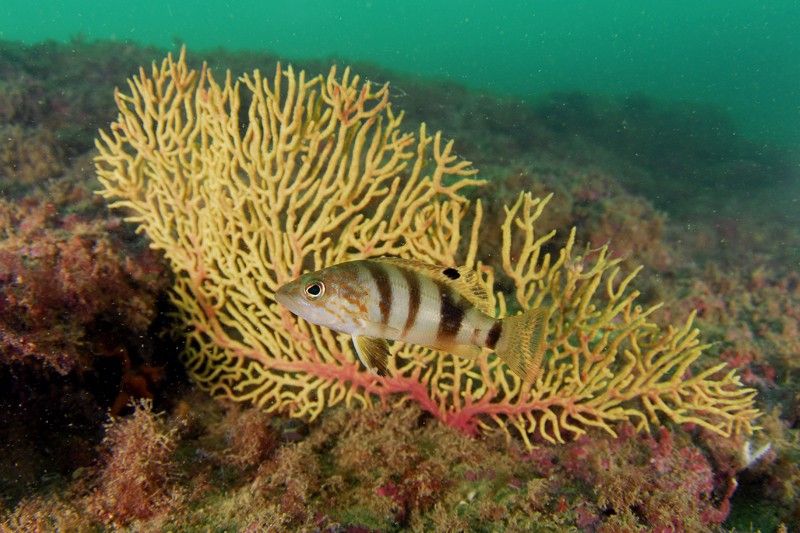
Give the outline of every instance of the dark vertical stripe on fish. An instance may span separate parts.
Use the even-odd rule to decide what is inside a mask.
[[[486,342],[486,347],[492,350],[494,350],[496,346],[502,332],[502,320],[496,320],[487,335]]]
[[[405,278],[409,292],[408,297],[408,313],[403,332],[404,336],[414,326],[419,309],[421,298],[421,294],[420,281],[418,275],[414,272],[401,267],[399,270]]]
[[[440,311],[440,321],[437,336],[437,340],[442,341],[449,341],[455,338],[460,328],[465,312],[459,305],[452,292],[445,284],[438,282],[436,284],[439,290],[441,304]]]
[[[388,324],[392,306],[392,290],[389,275],[384,266],[378,263],[366,261],[365,266],[372,276],[377,286],[379,299],[379,308],[381,315],[381,319],[383,326]]]

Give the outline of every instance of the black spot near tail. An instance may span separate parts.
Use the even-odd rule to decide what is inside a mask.
[[[456,280],[460,278],[461,276],[457,269],[450,267],[443,269],[442,273],[450,279],[452,280]]]

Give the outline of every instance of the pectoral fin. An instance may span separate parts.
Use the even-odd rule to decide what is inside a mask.
[[[363,336],[354,336],[353,341],[359,359],[366,368],[377,375],[385,375],[388,373],[387,368],[387,364],[389,353],[389,347],[386,339]]]

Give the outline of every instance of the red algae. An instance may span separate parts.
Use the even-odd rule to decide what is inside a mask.
[[[143,401],[136,404],[132,415],[124,419],[114,419],[107,425],[103,445],[106,457],[98,475],[97,484],[87,499],[87,508],[103,523],[116,526],[126,525],[135,520],[152,520],[156,517],[165,515],[179,504],[181,499],[180,489],[175,482],[176,468],[171,458],[175,449],[177,428],[168,428],[163,416],[153,413],[151,402]]]
[[[364,411],[335,410],[325,416],[298,442],[272,440],[263,446],[264,427],[275,437],[283,419],[264,419],[234,406],[223,406],[194,392],[187,400],[195,414],[180,407],[170,416],[157,415],[140,403],[132,415],[114,422],[107,431],[102,462],[62,492],[66,499],[25,499],[6,520],[32,521],[39,509],[61,505],[74,521],[134,526],[139,529],[254,529],[303,530],[334,528],[445,530],[456,524],[463,529],[562,530],[568,527],[608,532],[618,527],[651,531],[703,531],[721,524],[728,513],[734,471],[716,467],[719,460],[692,443],[691,433],[664,429],[656,436],[635,433],[632,428],[621,428],[619,437],[591,436],[570,444],[542,447],[528,453],[520,446],[468,437],[429,418],[417,408],[400,406]],[[253,448],[232,446],[231,430],[252,433],[240,439],[257,443],[259,465],[252,464]]]
[[[0,232],[0,328],[3,333],[1,343],[4,347],[0,354],[6,364],[15,361],[23,362],[28,358],[38,358],[61,374],[76,370],[84,370],[91,366],[90,354],[103,353],[99,340],[87,338],[87,331],[99,328],[98,322],[113,314],[118,325],[138,335],[144,333],[154,317],[155,294],[164,281],[156,258],[134,261],[127,257],[125,250],[108,234],[103,220],[89,220],[71,224],[69,231],[63,227],[53,204],[44,202],[30,202],[18,207],[0,203],[9,220]],[[86,341],[94,342],[95,348],[86,350]]]

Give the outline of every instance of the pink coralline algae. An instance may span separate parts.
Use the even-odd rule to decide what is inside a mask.
[[[661,428],[656,436],[645,434],[636,434],[631,426],[624,426],[617,439],[600,439],[585,437],[564,447],[535,450],[528,455],[539,474],[547,477],[552,483],[566,487],[576,482],[592,497],[563,497],[560,504],[564,512],[573,511],[580,527],[612,532],[614,527],[631,528],[646,526],[652,531],[694,531],[721,524],[729,514],[730,500],[736,486],[733,476],[735,470],[722,475],[713,468],[706,455],[682,435],[678,443],[675,435],[665,428]]]

